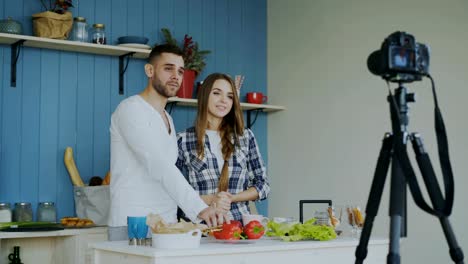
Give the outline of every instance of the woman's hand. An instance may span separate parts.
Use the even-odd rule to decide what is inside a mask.
[[[231,194],[227,192],[220,192],[213,196],[212,205],[214,207],[221,212],[226,213],[230,211],[232,199],[232,194]]]

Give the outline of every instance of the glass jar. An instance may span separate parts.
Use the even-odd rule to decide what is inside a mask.
[[[74,20],[73,24],[73,28],[71,36],[71,40],[75,41],[84,42],[88,42],[88,29],[86,21],[86,19],[82,17],[75,17]]]
[[[21,202],[19,203],[15,203],[14,214],[13,221],[16,222],[29,222],[33,220],[33,214],[31,206],[31,203],[27,202]]]
[[[56,222],[56,208],[54,202],[40,202],[37,209],[37,221],[42,222]]]
[[[94,24],[93,26],[92,39],[92,43],[99,44],[106,44],[106,38],[105,29],[105,25],[103,24]]]
[[[0,223],[5,222],[11,222],[12,220],[12,213],[11,208],[9,203],[0,203]]]
[[[314,218],[316,218],[316,220],[315,224],[320,225],[330,225],[330,219],[328,213],[324,211],[316,211],[314,214]]]

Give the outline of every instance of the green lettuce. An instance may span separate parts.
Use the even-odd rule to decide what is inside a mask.
[[[313,218],[301,224],[302,223],[278,223],[271,221],[267,223],[268,231],[266,232],[266,236],[279,237],[284,241],[288,241],[313,240],[327,241],[328,240],[335,239],[337,235],[333,227],[325,225],[315,225],[316,220],[317,219]]]

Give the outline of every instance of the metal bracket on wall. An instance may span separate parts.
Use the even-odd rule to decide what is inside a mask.
[[[257,119],[259,112],[263,111],[261,110],[263,109],[253,109],[245,111],[247,112],[247,126],[249,129],[253,126]],[[251,113],[254,112],[255,112],[255,116],[253,122],[251,119]]]
[[[124,75],[127,69],[130,58],[135,52],[132,52],[119,56],[119,94],[122,95],[124,94]],[[125,66],[124,65],[124,59],[127,58],[127,60]]]
[[[176,102],[169,102],[165,105],[167,106],[165,107],[167,112],[168,112],[170,115],[172,111],[174,106],[178,103]],[[169,109],[169,110],[166,109],[170,108]]]
[[[11,45],[11,67],[10,65],[11,73],[10,86],[12,87],[16,87],[16,79],[17,65],[17,61],[19,57],[21,49],[22,46],[25,41],[26,40],[18,40],[18,41],[12,44]]]

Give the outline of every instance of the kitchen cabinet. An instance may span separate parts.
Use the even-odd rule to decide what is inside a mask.
[[[23,263],[48,264],[93,264],[93,253],[88,244],[98,242],[107,241],[107,227],[92,227],[94,228],[68,229],[58,231],[12,232],[0,232],[0,263],[7,263],[8,256],[13,250],[13,246],[20,246],[20,257]]]
[[[274,264],[297,263],[353,263],[355,259],[354,253],[359,240],[347,237],[340,237],[331,241],[309,241],[285,242],[265,237],[252,243],[219,243],[211,238],[203,238],[199,248],[191,249],[159,249],[142,246],[129,246],[127,241],[101,242],[90,245],[94,252],[94,258],[95,264],[122,264],[127,263],[138,264],[142,263],[149,264],[190,264],[194,263],[215,264],[256,264],[263,263]],[[368,253],[365,263],[385,264],[388,248],[388,240],[374,238],[369,240]]]

